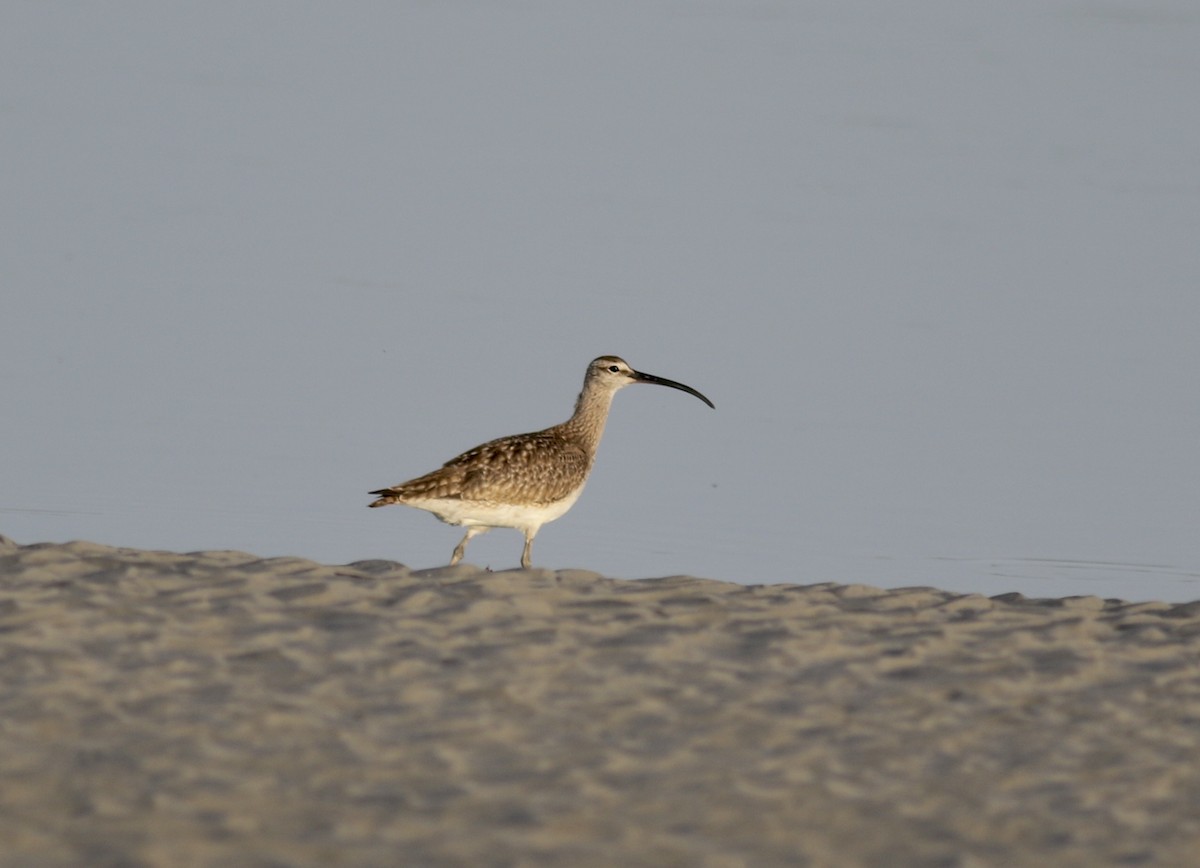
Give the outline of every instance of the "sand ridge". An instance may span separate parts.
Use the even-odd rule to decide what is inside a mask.
[[[1074,598],[1043,601],[827,584],[750,586],[686,577],[621,581],[578,570],[490,572],[466,565],[418,572],[385,560],[335,566],[235,552],[153,553],[82,542],[20,546],[0,539],[0,865],[589,865],[838,866],[1188,864],[1200,841],[1200,606]]]

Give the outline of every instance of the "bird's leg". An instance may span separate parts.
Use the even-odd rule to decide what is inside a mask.
[[[528,569],[531,565],[531,549],[534,538],[536,534],[536,529],[527,529],[525,532],[525,542],[521,561],[522,567]]]
[[[458,564],[462,559],[464,555],[466,546],[469,540],[476,536],[487,532],[491,528],[483,526],[470,526],[467,530],[464,536],[454,550],[450,562],[451,566]]]

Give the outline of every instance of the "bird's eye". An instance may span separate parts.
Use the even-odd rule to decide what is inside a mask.
[[[620,369],[617,365],[610,365],[608,368],[609,371],[613,373],[618,373]]]

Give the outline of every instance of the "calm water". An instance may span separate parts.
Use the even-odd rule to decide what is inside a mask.
[[[0,15],[0,276],[0,368],[6,375],[0,429],[0,531],[22,542],[75,539],[162,549],[233,548],[336,562],[383,556],[421,567],[445,563],[460,533],[415,510],[366,510],[366,491],[419,474],[482,440],[560,422],[569,412],[589,359],[606,352],[706,392],[718,410],[670,389],[632,388],[619,394],[589,489],[570,514],[539,534],[535,562],[629,577],[684,573],[748,582],[931,584],[964,592],[1200,599],[1200,422],[1195,375],[1200,365],[1200,117],[1195,110],[1200,14],[1194,3],[1019,2],[987,7],[946,2],[638,2],[407,5],[355,2],[314,9],[255,1],[194,6],[11,4]],[[500,530],[471,543],[470,560],[501,569],[518,563],[520,534]]]

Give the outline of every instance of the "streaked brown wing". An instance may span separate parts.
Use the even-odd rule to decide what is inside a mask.
[[[463,472],[460,495],[463,499],[508,503],[550,503],[564,498],[583,483],[589,469],[589,457],[576,443],[540,433],[496,440],[465,453],[446,465],[444,471],[459,470]]]

